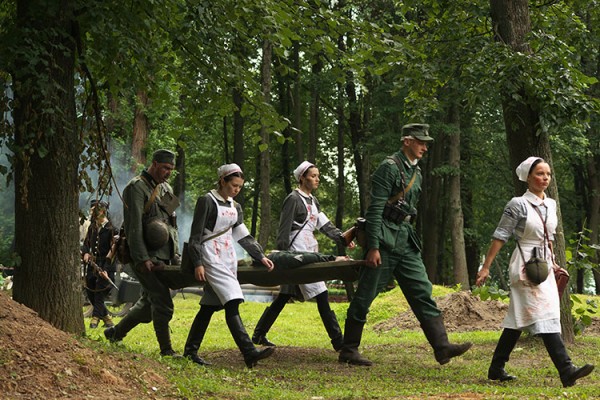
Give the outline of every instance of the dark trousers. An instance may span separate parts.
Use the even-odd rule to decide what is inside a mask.
[[[110,283],[102,277],[98,276],[91,272],[86,275],[86,293],[91,305],[93,306],[92,317],[97,317],[101,319],[109,314],[105,304],[105,299],[109,295],[111,287]],[[109,272],[109,277],[114,281],[115,272]]]
[[[169,336],[169,323],[173,315],[174,307],[169,287],[160,278],[156,273],[150,272],[140,272],[140,265],[132,268],[135,276],[142,288],[141,292],[141,296],[125,317],[121,320],[117,326],[117,337],[124,337],[128,331],[134,328],[137,324],[153,322],[154,329],[158,337],[161,336]]]
[[[407,243],[403,250],[392,252],[384,249],[380,249],[382,264],[376,268],[362,267],[360,272],[357,290],[348,308],[347,317],[365,324],[370,305],[378,294],[385,289],[391,278],[395,278],[415,316],[421,322],[435,318],[442,314],[432,297],[432,285],[428,278],[420,253],[413,245]]]

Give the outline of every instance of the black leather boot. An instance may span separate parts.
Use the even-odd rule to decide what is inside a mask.
[[[437,362],[443,365],[449,362],[451,358],[456,357],[461,355],[470,349],[472,345],[470,342],[462,344],[453,344],[449,343],[447,333],[444,325],[442,316],[438,316],[438,317],[423,321],[421,327],[434,351],[435,358]]]
[[[241,318],[239,315],[226,316],[226,322],[233,338],[235,342],[242,354],[247,367],[251,368],[255,366],[259,360],[266,358],[273,354],[276,348],[272,347],[269,347],[259,350],[253,344],[243,325]]]
[[[521,331],[507,328],[505,328],[502,333],[498,341],[488,372],[488,379],[493,380],[498,380],[501,382],[509,381],[517,379],[516,376],[510,375],[505,371],[504,366],[509,359],[510,355],[516,344],[521,334]]]
[[[339,353],[338,361],[342,363],[347,363],[352,365],[367,366],[371,366],[373,363],[369,360],[361,355],[358,349],[361,341],[364,323],[348,318],[346,318],[342,347]]]
[[[335,313],[333,310],[329,310],[329,311],[321,313],[320,314],[323,324],[327,332],[332,344],[335,351],[340,351],[344,343],[343,339],[343,335],[340,327]]]
[[[203,306],[195,317],[191,327],[185,344],[183,356],[200,365],[207,366],[211,364],[198,356],[198,351],[208,327],[212,316],[212,311],[203,310]]]
[[[103,332],[106,339],[113,343],[120,341],[124,338],[129,331],[139,324],[139,321],[128,314],[117,324],[111,327],[107,327]]]
[[[594,370],[594,365],[586,364],[582,367],[576,367],[572,362],[568,354],[560,333],[553,333],[551,334],[540,334],[543,340],[546,348],[557,370],[558,370],[563,387],[569,387],[575,385],[577,380],[590,374]]]
[[[163,324],[159,325],[155,323],[154,325],[155,333],[159,345],[160,351],[160,355],[166,357],[181,358],[182,356],[175,352],[172,348],[170,336],[169,325],[163,326]]]
[[[276,309],[272,307],[266,307],[254,330],[252,338],[252,342],[255,344],[267,346],[276,346],[275,344],[268,340],[266,336],[268,332],[276,320],[281,310],[282,309]]]

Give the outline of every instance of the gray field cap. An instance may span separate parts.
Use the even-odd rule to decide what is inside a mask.
[[[428,130],[430,125],[419,123],[412,123],[402,126],[402,135],[405,137],[409,136],[414,138],[425,142],[429,142],[434,141],[434,138],[430,136]]]

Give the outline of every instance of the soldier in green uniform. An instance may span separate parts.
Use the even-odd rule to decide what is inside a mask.
[[[434,351],[435,358],[441,365],[449,362],[450,358],[461,355],[471,347],[471,343],[457,345],[449,343],[441,313],[432,297],[432,285],[428,278],[421,256],[421,245],[412,223],[416,216],[416,208],[421,191],[422,177],[418,162],[427,150],[428,145],[433,139],[429,134],[429,125],[413,123],[402,127],[402,149],[382,162],[372,176],[370,204],[366,214],[366,228],[367,244],[365,262],[366,266],[361,268],[357,290],[348,308],[344,336],[344,343],[339,355],[339,361],[355,365],[369,366],[373,363],[361,355],[358,349],[369,308],[373,300],[386,286],[392,277],[396,279],[400,287]]]
[[[142,288],[142,295],[126,316],[115,326],[104,330],[105,337],[112,342],[122,340],[128,332],[140,323],[148,323],[152,321],[162,356],[177,356],[171,345],[169,325],[174,309],[169,287],[157,273],[166,265],[179,264],[178,239],[175,212],[179,202],[167,181],[175,167],[175,153],[161,149],[154,152],[151,166],[129,182],[123,191],[124,209],[124,229],[129,245],[132,261],[130,265]]]

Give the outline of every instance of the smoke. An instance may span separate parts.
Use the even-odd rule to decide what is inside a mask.
[[[114,226],[118,228],[122,225],[123,219],[123,205],[122,194],[124,189],[131,179],[138,174],[132,172],[129,163],[132,160],[124,160],[124,157],[119,157],[118,152],[111,153],[110,163],[113,174],[113,180],[111,180],[111,189],[110,193],[99,193],[97,187],[94,192],[90,192],[86,191],[81,193],[79,199],[79,206],[82,213],[89,218],[89,212],[91,201],[95,199],[105,201],[109,203],[109,217]],[[183,251],[183,243],[189,240],[193,218],[193,209],[189,211],[183,207],[176,209],[179,241],[179,252]],[[96,187],[98,184],[98,170],[86,170],[92,182]],[[182,203],[195,205],[196,199],[190,199],[186,198]]]

